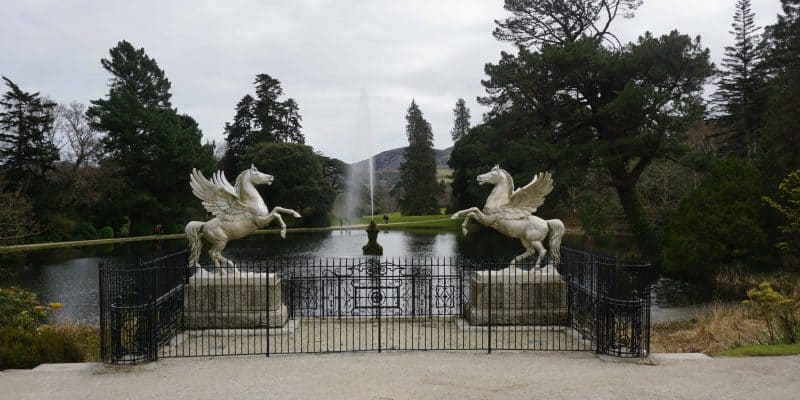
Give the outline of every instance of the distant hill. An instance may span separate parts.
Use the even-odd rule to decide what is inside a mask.
[[[373,158],[376,172],[385,170],[398,169],[404,160],[405,147],[388,150],[377,154]],[[436,156],[437,168],[449,168],[447,164],[454,147],[450,147],[442,150],[434,149],[434,151]],[[368,165],[368,160],[364,159],[351,165],[351,167],[359,169],[363,168],[366,169]]]
[[[392,187],[399,181],[399,168],[404,160],[404,154],[406,147],[388,150],[377,154],[373,157],[374,161],[375,173],[377,179]],[[444,177],[448,182],[452,175],[452,171],[447,164],[453,149],[453,146],[442,150],[434,149],[436,158],[437,172],[440,177]],[[351,167],[359,171],[366,171],[368,168],[368,159],[351,164]]]

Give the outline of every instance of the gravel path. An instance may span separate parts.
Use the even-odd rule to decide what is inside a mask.
[[[763,358],[724,358],[692,360],[662,360],[656,365],[604,361],[589,353],[503,352],[490,354],[467,352],[401,352],[274,356],[269,358],[259,356],[169,359],[138,366],[115,368],[90,364],[44,365],[34,370],[0,372],[0,399],[314,399],[603,399],[796,399],[800,397],[800,356]]]

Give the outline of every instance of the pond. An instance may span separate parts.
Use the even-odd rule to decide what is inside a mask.
[[[103,261],[132,262],[139,258],[185,249],[187,244],[184,239],[176,239],[38,251],[29,253],[0,256],[0,269],[4,270],[1,286],[15,285],[36,292],[43,302],[57,301],[65,305],[56,315],[60,319],[96,324],[98,320],[98,264]],[[518,241],[506,238],[490,230],[480,230],[465,236],[455,230],[383,230],[378,239],[384,249],[384,257],[453,257],[510,259],[524,250]],[[361,257],[361,247],[368,241],[364,230],[319,232],[289,232],[286,239],[282,239],[276,234],[257,235],[229,243],[228,248],[231,252],[257,248],[263,256],[336,257]],[[675,308],[674,313],[686,313],[685,309],[678,307],[708,300],[707,292],[686,283],[662,278],[655,284],[653,308],[655,315],[662,315],[665,309]],[[593,248],[610,253],[625,253],[625,247],[618,242],[600,243],[587,242],[580,236],[568,236],[563,243],[568,246]]]

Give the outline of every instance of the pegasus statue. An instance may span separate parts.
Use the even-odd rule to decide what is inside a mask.
[[[521,188],[515,189],[513,179],[508,172],[495,165],[490,171],[477,177],[479,185],[490,184],[494,186],[482,210],[474,207],[453,213],[452,219],[463,218],[462,231],[466,235],[469,221],[473,219],[484,225],[492,228],[507,236],[519,239],[526,250],[511,261],[510,267],[515,269],[518,262],[538,253],[535,268],[541,268],[541,261],[547,252],[541,242],[549,238],[548,246],[556,262],[560,261],[560,243],[565,231],[564,223],[558,219],[544,220],[533,214],[553,189],[553,181],[550,172],[542,172],[536,175],[530,183]]]
[[[204,240],[209,246],[208,254],[216,267],[215,271],[224,271],[220,267],[232,268],[234,272],[238,272],[233,262],[222,256],[222,252],[226,246],[228,241],[248,236],[256,230],[267,226],[275,219],[281,227],[280,235],[285,239],[286,227],[280,213],[289,214],[299,218],[300,214],[293,210],[280,207],[275,207],[270,211],[255,186],[261,184],[271,185],[274,179],[271,175],[260,172],[253,165],[239,174],[234,185],[230,184],[222,171],[216,171],[209,180],[200,171],[193,169],[189,177],[193,194],[202,201],[204,208],[215,217],[207,222],[191,221],[185,227],[186,236],[190,243],[190,252],[189,267],[200,267],[199,260]]]

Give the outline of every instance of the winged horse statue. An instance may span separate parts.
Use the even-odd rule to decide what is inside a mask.
[[[536,175],[530,183],[521,188],[515,189],[513,179],[509,173],[496,165],[488,172],[477,177],[479,185],[490,184],[494,186],[482,210],[474,207],[453,213],[452,219],[464,217],[462,229],[466,236],[469,221],[473,219],[510,237],[519,238],[526,251],[511,260],[510,267],[515,267],[518,262],[538,253],[535,268],[540,268],[542,259],[547,252],[541,242],[549,238],[548,246],[557,263],[560,259],[560,243],[565,230],[563,222],[557,219],[545,220],[531,214],[543,203],[545,198],[553,189],[553,181],[550,172],[542,172]]]
[[[270,212],[255,186],[261,184],[270,185],[274,180],[273,176],[258,171],[254,165],[238,174],[234,185],[230,184],[222,171],[216,171],[209,180],[200,171],[193,169],[189,177],[193,194],[202,201],[204,208],[215,217],[207,222],[191,221],[186,225],[185,231],[190,244],[190,252],[189,267],[200,267],[199,260],[204,239],[209,245],[208,253],[218,271],[223,271],[220,267],[229,267],[238,272],[233,262],[221,255],[228,241],[248,236],[256,230],[268,225],[275,219],[281,227],[280,235],[285,239],[286,227],[280,213],[301,217],[296,211],[276,206]]]

